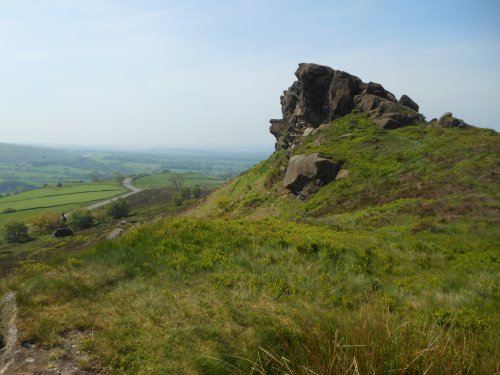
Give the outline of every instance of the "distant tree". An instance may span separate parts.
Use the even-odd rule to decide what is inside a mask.
[[[192,194],[194,198],[200,198],[201,196],[201,189],[199,185],[195,185],[192,190]]]
[[[12,213],[16,212],[16,209],[12,208],[6,208],[1,212],[5,214]]]
[[[111,217],[116,219],[123,218],[127,216],[128,216],[130,210],[130,206],[128,202],[124,199],[118,199],[109,204],[106,210],[106,214]]]
[[[76,230],[91,228],[93,225],[93,218],[90,211],[82,208],[83,209],[78,209],[70,213],[67,224],[71,229]]]
[[[190,199],[191,197],[191,189],[188,187],[183,187],[181,190],[181,196],[185,199]]]
[[[13,220],[6,223],[4,227],[4,238],[6,242],[11,243],[23,243],[29,241],[28,228],[25,224],[17,220]]]
[[[57,182],[59,183],[56,185],[58,188],[62,188],[62,186],[63,186],[61,182]]]
[[[178,174],[173,174],[169,179],[175,188],[180,190],[180,189],[183,185],[184,181],[184,177],[182,175]]]
[[[94,181],[98,181],[99,179],[99,172],[97,171],[93,171],[90,175],[90,176],[93,182]]]

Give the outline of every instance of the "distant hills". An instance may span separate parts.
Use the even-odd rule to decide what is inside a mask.
[[[128,152],[98,149],[61,149],[0,143],[0,194],[30,189],[48,184],[56,184],[60,182],[88,181],[98,179],[119,177],[121,175],[142,175],[167,170],[183,172],[207,174],[215,177],[226,178],[232,177],[247,169],[268,155],[264,152],[226,152],[191,150],[156,150],[141,152],[136,150]]]

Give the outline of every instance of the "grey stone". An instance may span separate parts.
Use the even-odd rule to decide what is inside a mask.
[[[350,172],[346,169],[341,169],[338,173],[336,177],[335,176],[335,180],[339,180],[344,179],[348,177]]]
[[[312,134],[313,134],[313,133],[315,129],[311,127],[307,127],[309,128],[306,128],[303,134],[304,137],[306,137]]]
[[[57,228],[53,233],[53,237],[57,238],[69,236],[74,235],[74,232],[69,228]]]
[[[450,112],[445,112],[441,117],[441,118],[452,117],[453,117],[453,114]]]
[[[320,157],[318,153],[292,156],[289,161],[284,181],[284,187],[286,188],[295,194],[299,194],[309,185],[322,186],[334,180],[341,166],[342,162],[335,162],[329,159]]]
[[[398,102],[398,104],[409,108],[417,112],[419,111],[419,107],[418,104],[413,101],[410,97],[406,95],[402,95]]]
[[[463,121],[463,120],[453,117],[445,116],[447,117],[443,116],[438,120],[437,125],[442,127],[445,128],[468,128],[472,126],[468,124]]]
[[[119,237],[123,234],[124,230],[125,229],[119,228],[115,228],[108,234],[107,239],[114,239]]]

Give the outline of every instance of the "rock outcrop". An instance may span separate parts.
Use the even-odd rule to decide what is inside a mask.
[[[468,128],[472,126],[466,123],[462,120],[454,117],[453,116],[451,112],[445,112],[440,118],[437,122],[437,125],[446,128]]]
[[[341,161],[336,162],[329,159],[323,158],[317,153],[312,154],[292,156],[289,161],[284,181],[284,187],[288,189],[295,194],[301,197],[305,197],[316,190],[320,187],[334,180],[342,164]]]
[[[304,131],[308,128],[316,128],[335,119],[346,115],[354,111],[367,113],[377,125],[385,129],[391,129],[423,122],[425,117],[418,113],[419,106],[405,94],[398,101],[395,96],[378,83],[363,83],[359,78],[348,73],[325,66],[314,64],[300,64],[295,74],[297,79],[281,97],[281,102],[283,118],[270,120],[271,124],[270,131],[277,138],[276,149],[293,149],[304,135]]]

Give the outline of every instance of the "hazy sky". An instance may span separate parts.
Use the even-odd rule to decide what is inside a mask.
[[[0,142],[153,145],[159,146],[246,145],[273,145],[274,139],[268,132],[268,119],[281,116],[279,96],[295,79],[293,74],[299,62],[313,62],[327,65],[359,76],[362,80],[380,82],[397,96],[406,93],[420,104],[421,111],[429,119],[449,110],[469,123],[500,130],[500,0],[443,1],[325,0],[178,0],[0,0]]]

